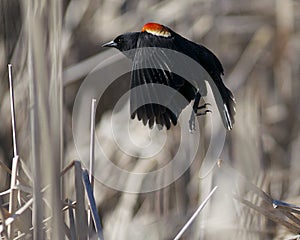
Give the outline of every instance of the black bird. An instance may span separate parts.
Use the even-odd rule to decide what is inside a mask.
[[[185,60],[178,64],[176,55],[170,57],[163,49],[175,51],[187,56],[201,65],[212,79],[214,84],[210,83],[213,91],[224,126],[231,131],[234,122],[235,108],[235,100],[231,91],[225,86],[221,77],[224,73],[222,65],[218,59],[210,50],[203,46],[195,43],[181,36],[169,28],[157,23],[148,23],[143,26],[141,32],[131,32],[120,35],[110,42],[103,45],[105,47],[112,47],[116,48],[126,55],[131,60],[133,64],[131,75],[131,94],[130,98],[131,118],[133,119],[136,117],[145,124],[152,128],[155,122],[160,127],[166,126],[168,130],[171,126],[171,124],[176,125],[179,116],[183,109],[194,99],[193,109],[196,115],[204,115],[211,110],[205,110],[207,103],[199,107],[199,102],[203,93],[199,89],[200,83],[205,81],[198,74],[198,83],[194,84],[173,71],[174,67],[179,68],[188,67]],[[173,93],[157,93],[156,83],[167,86],[184,96],[185,102],[179,101]],[[190,121],[190,130],[194,129],[194,114],[192,113]],[[148,86],[143,91],[136,90],[134,95],[134,87]],[[163,104],[159,104],[152,99],[165,99]],[[142,98],[146,103],[138,105]],[[185,70],[191,74],[196,71]],[[197,112],[204,108],[204,112]],[[153,49],[160,49],[155,51]]]

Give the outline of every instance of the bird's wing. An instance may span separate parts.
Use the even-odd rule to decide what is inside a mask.
[[[172,71],[173,65],[172,67],[173,62],[169,55],[164,52],[164,48],[160,48],[156,47],[155,41],[149,41],[149,39],[141,39],[138,44],[133,62],[131,80],[131,89],[130,104],[131,118],[135,118],[136,115],[139,121],[141,119],[146,126],[147,122],[152,129],[154,122],[169,129],[171,124],[176,125],[179,114],[194,97],[194,91],[193,87],[188,85],[184,79]],[[179,97],[178,94],[186,95],[185,98]]]

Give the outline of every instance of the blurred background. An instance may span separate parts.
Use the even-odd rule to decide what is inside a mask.
[[[0,161],[11,169],[13,154],[7,64],[12,62],[14,79],[16,127],[19,155],[33,172],[33,127],[30,112],[33,107],[30,99],[31,79],[36,78],[36,91],[43,90],[39,99],[44,99],[49,123],[49,133],[58,128],[59,146],[40,148],[40,156],[50,156],[48,160],[40,160],[41,165],[58,156],[57,167],[63,168],[79,157],[75,148],[72,133],[72,111],[77,92],[88,72],[117,52],[101,48],[102,44],[125,32],[140,30],[144,24],[151,21],[166,25],[183,36],[212,50],[221,61],[225,70],[224,81],[236,97],[236,122],[232,131],[227,132],[226,141],[218,164],[204,178],[201,174],[201,166],[210,138],[206,123],[207,117],[199,117],[201,140],[197,155],[191,167],[176,181],[166,188],[154,192],[139,194],[131,194],[110,189],[99,182],[95,181],[95,198],[103,226],[105,239],[173,239],[213,187],[218,185],[219,189],[204,210],[181,239],[282,239],[299,234],[300,224],[295,218],[290,226],[284,215],[267,215],[273,211],[261,198],[259,189],[272,198],[300,205],[300,164],[299,160],[300,146],[300,78],[300,0],[255,0],[249,1],[227,0],[150,0],[146,1],[128,0],[74,0],[51,3],[43,1],[0,0]],[[119,149],[112,136],[105,133],[109,127],[111,111],[118,100],[129,88],[130,74],[124,74],[109,87],[98,104],[96,118],[96,132],[103,139],[105,152],[116,165],[132,171],[147,171],[159,168],[172,159],[180,142],[180,128],[176,127],[166,134],[167,139],[160,153],[153,158],[150,166],[123,152]],[[69,177],[65,178],[63,200],[75,198],[75,184],[71,172]],[[0,192],[10,188],[11,176],[0,166]],[[149,133],[140,128],[141,123],[136,121],[135,135],[148,137]],[[40,139],[47,139],[47,125],[39,124]],[[125,121],[126,114],[119,112],[120,124]],[[3,206],[7,207],[8,198],[2,197]],[[59,100],[54,110],[51,99]],[[255,185],[259,190],[254,190],[249,184]],[[276,216],[287,222],[276,221]],[[57,125],[51,123],[58,119]]]

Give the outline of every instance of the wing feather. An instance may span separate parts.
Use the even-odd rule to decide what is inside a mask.
[[[171,72],[172,66],[172,60],[168,58],[167,54],[165,54],[163,50],[159,48],[154,48],[144,47],[140,44],[137,49],[133,61],[133,66],[131,80],[131,89],[142,85],[142,91],[131,91],[130,102],[131,113],[132,119],[137,115],[138,120],[142,120],[144,125],[149,125],[149,127],[153,127],[154,122],[159,125],[164,126],[168,129],[171,127],[171,124],[176,125],[179,115],[184,107],[190,102],[186,100],[186,104],[179,104],[176,100],[176,93],[172,94],[172,91],[168,92],[168,96],[164,96],[164,105],[158,104],[163,96],[158,96],[158,94],[153,87],[153,84],[161,84],[170,87],[179,92],[185,83],[185,80],[177,75]],[[147,103],[139,107],[138,106],[139,101]],[[172,108],[173,112],[169,109]]]

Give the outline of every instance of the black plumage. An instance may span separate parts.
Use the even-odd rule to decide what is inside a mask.
[[[198,90],[204,81],[203,76],[197,76],[196,72],[187,61],[178,60],[177,54],[172,54],[172,51],[180,53],[192,59],[201,65],[212,79],[211,85],[224,126],[230,131],[234,122],[235,108],[235,101],[233,95],[229,89],[225,86],[221,77],[224,73],[222,65],[218,59],[210,50],[203,46],[186,39],[173,31],[169,28],[156,23],[149,23],[143,26],[142,32],[135,32],[122,34],[112,41],[103,46],[115,47],[123,52],[126,56],[132,60],[131,87],[130,105],[131,109],[131,118],[137,117],[144,125],[148,124],[151,129],[155,123],[161,127],[165,126],[168,130],[172,124],[176,126],[179,115],[182,111],[192,100],[196,100],[193,108],[197,114],[197,109],[202,92]],[[178,68],[183,69],[197,81],[192,82],[175,73]],[[171,88],[171,90],[158,88],[163,85]],[[185,101],[178,97],[178,93],[185,97]]]

